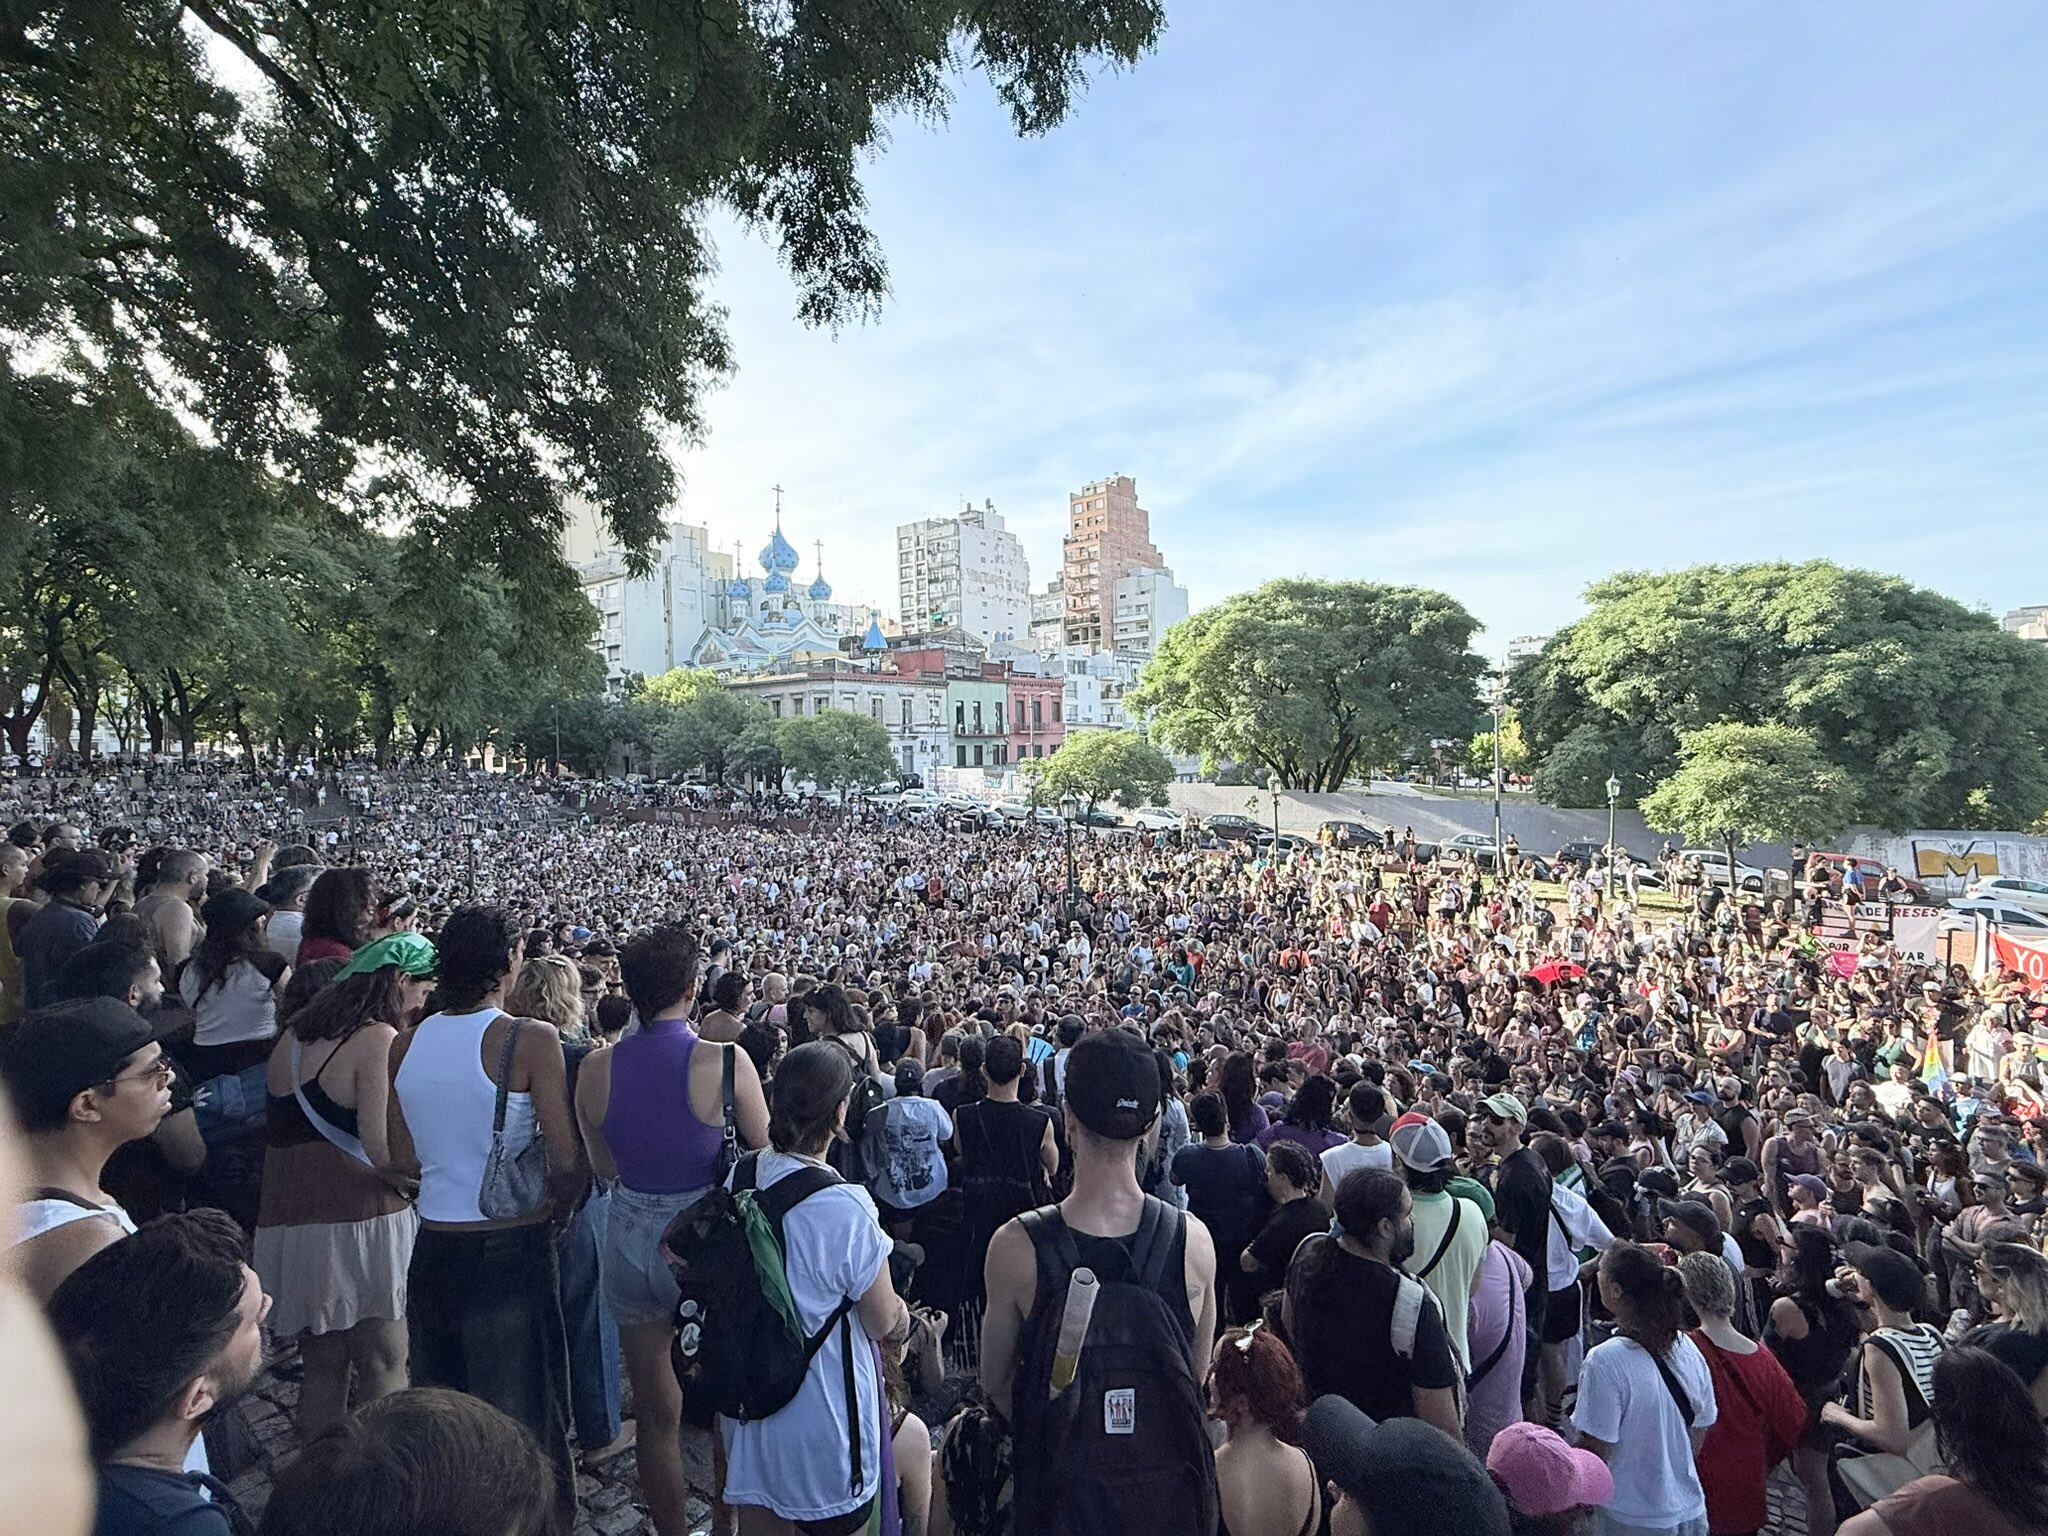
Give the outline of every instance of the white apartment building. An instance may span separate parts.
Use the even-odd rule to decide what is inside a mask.
[[[989,645],[1000,635],[1017,641],[1026,637],[1033,622],[1028,565],[1022,546],[989,501],[979,508],[967,503],[955,517],[930,519],[898,525],[899,616],[906,632],[949,626],[960,627]]]
[[[1042,654],[1046,671],[1063,679],[1063,714],[1069,733],[1090,729],[1129,729],[1133,724],[1123,707],[1124,694],[1135,685],[1144,660],[1134,655],[1062,646]]]
[[[1113,591],[1114,650],[1121,653],[1149,656],[1156,650],[1166,631],[1189,616],[1189,596],[1187,590],[1176,583],[1170,571],[1160,567],[1137,567],[1116,581]]]
[[[1061,576],[1055,575],[1044,592],[1030,593],[1029,645],[1040,652],[1058,650],[1064,645],[1066,616],[1064,586]]]
[[[831,710],[866,716],[883,725],[889,734],[892,755],[903,773],[914,774],[930,785],[934,770],[946,763],[949,726],[946,714],[947,685],[943,675],[917,676],[862,670],[842,663],[794,671],[729,677],[730,688],[765,702],[777,718],[794,718]]]
[[[2001,622],[2006,631],[2020,638],[2048,644],[2048,605],[2024,605],[2008,612]]]
[[[669,524],[645,575],[630,575],[623,551],[596,538],[581,546],[591,553],[572,565],[595,612],[596,628],[590,646],[603,662],[608,688],[616,690],[629,672],[652,676],[689,663],[691,651],[706,628],[722,621],[724,589],[733,576],[732,557],[711,549],[705,529],[677,522]]]

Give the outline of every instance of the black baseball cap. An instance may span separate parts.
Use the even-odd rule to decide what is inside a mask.
[[[148,1019],[119,998],[95,997],[72,1000],[29,1012],[19,1022],[0,1035],[0,1073],[22,1119],[31,1127],[61,1122],[76,1094],[111,1081],[126,1060],[147,1045],[176,1031],[181,1016],[172,1010]]]
[[[1402,1416],[1378,1424],[1347,1399],[1328,1394],[1315,1400],[1304,1417],[1301,1439],[1319,1474],[1359,1503],[1373,1532],[1447,1531],[1463,1536],[1509,1536],[1510,1522],[1506,1498],[1480,1461],[1461,1443],[1421,1420]]]
[[[1152,1049],[1136,1035],[1120,1028],[1091,1031],[1070,1049],[1065,1076],[1065,1102],[1083,1126],[1101,1136],[1114,1140],[1133,1140],[1144,1134],[1159,1113],[1161,1089],[1158,1064]]]
[[[1845,1245],[1844,1255],[1884,1303],[1895,1310],[1910,1311],[1922,1305],[1926,1292],[1924,1272],[1914,1259],[1887,1245],[1853,1242]]]
[[[1697,1234],[1708,1246],[1708,1251],[1719,1254],[1723,1232],[1716,1212],[1705,1202],[1687,1199],[1659,1199],[1658,1206],[1660,1218],[1679,1222]]]

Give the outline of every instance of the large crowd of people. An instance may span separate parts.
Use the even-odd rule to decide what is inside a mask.
[[[118,764],[0,781],[0,1063],[23,1167],[1,1318],[35,1382],[44,1326],[67,1368],[0,1413],[45,1467],[42,1490],[0,1478],[0,1500],[33,1499],[36,1529],[129,1534],[239,1532],[233,1403],[270,1369],[297,1372],[300,1447],[260,1510],[259,1533],[568,1532],[581,1470],[629,1455],[655,1532],[1396,1536],[1443,1531],[1743,1536],[1772,1524],[1771,1480],[1810,1536],[2048,1532],[2048,1258],[2042,1250],[2048,1004],[2016,976],[1909,958],[1875,932],[1847,956],[1814,940],[1828,872],[1755,894],[1679,878],[1671,901],[1563,862],[1540,871],[1511,846],[1483,868],[1403,836],[1281,850],[1196,836],[950,825],[875,802],[806,809],[700,794],[595,802],[556,783],[417,763],[396,769]]]

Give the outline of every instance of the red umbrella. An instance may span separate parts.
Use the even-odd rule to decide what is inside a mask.
[[[1565,959],[1550,959],[1536,966],[1527,974],[1529,978],[1548,985],[1555,985],[1561,980],[1581,978],[1587,974],[1582,966]]]

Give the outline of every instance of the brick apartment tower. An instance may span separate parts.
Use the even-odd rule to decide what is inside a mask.
[[[1135,479],[1121,474],[1088,485],[1070,496],[1070,528],[1063,542],[1062,584],[1065,598],[1065,638],[1066,644],[1095,651],[1115,648],[1115,584],[1135,567],[1163,567],[1165,562],[1149,536],[1149,513],[1138,504]]]

